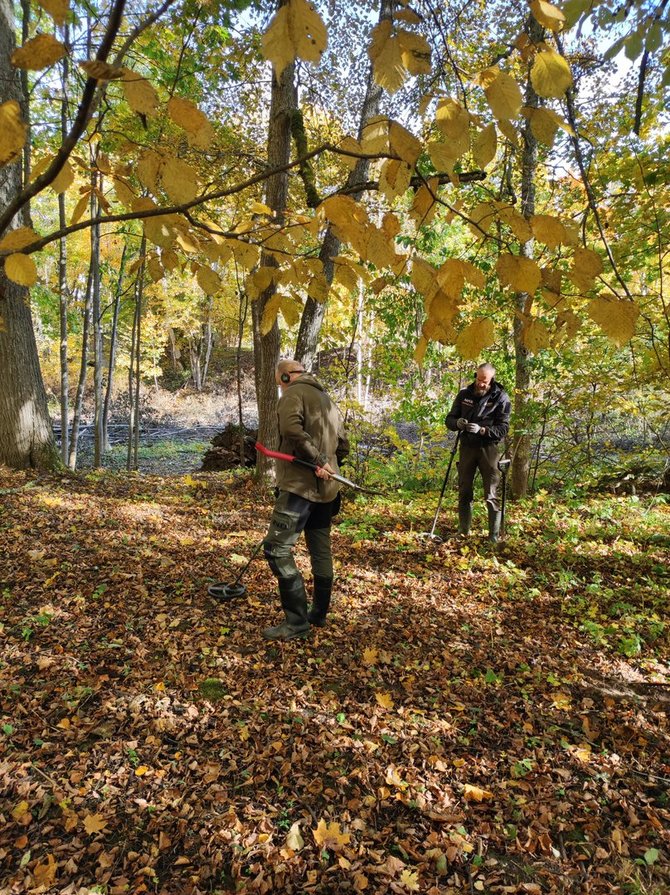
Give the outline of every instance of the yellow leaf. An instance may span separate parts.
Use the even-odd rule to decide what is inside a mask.
[[[114,180],[114,192],[119,202],[127,208],[131,208],[134,201],[137,198],[128,184],[125,180],[117,176]]]
[[[282,296],[280,293],[276,293],[266,302],[261,319],[260,328],[261,334],[265,336],[273,329],[277,321],[277,316],[279,312]]]
[[[572,707],[570,696],[561,692],[552,693],[552,707],[558,708],[560,710],[570,711]]]
[[[171,201],[178,205],[190,202],[197,196],[199,187],[195,170],[186,162],[172,156],[168,156],[164,159],[161,174],[161,183]]]
[[[175,124],[187,132],[188,135],[194,136],[205,130],[211,126],[205,114],[191,101],[181,97],[174,96],[167,102],[167,107],[168,115]]]
[[[304,846],[304,840],[300,832],[300,826],[299,822],[294,822],[289,831],[286,838],[286,846],[296,852],[301,851]]]
[[[79,65],[86,73],[88,77],[100,81],[105,81],[118,80],[124,77],[124,69],[99,60],[89,60],[87,61],[80,61]]]
[[[555,248],[566,241],[566,233],[565,228],[560,220],[552,215],[533,215],[529,221],[532,232],[536,239],[543,243],[549,248]]]
[[[419,891],[420,887],[418,876],[418,872],[405,869],[400,875],[399,882],[409,891]]]
[[[536,262],[529,258],[508,254],[501,254],[497,260],[496,268],[501,284],[509,286],[517,292],[526,292],[532,295],[541,283],[541,271]]]
[[[547,347],[551,341],[549,332],[543,322],[537,319],[533,319],[523,329],[522,338],[524,345],[533,353]]]
[[[108,825],[108,821],[105,818],[98,814],[89,814],[84,819],[84,827],[87,833],[90,835],[100,832]]]
[[[454,166],[459,157],[453,153],[458,151],[460,144],[452,143],[449,139],[445,142],[430,141],[426,146],[431,161],[436,171],[440,173],[448,173],[453,180],[454,172]]]
[[[125,98],[127,103],[134,112],[150,117],[156,114],[159,104],[158,94],[153,86],[149,81],[130,69],[124,68],[123,73],[123,80],[122,85]]]
[[[422,143],[414,135],[401,125],[394,121],[390,121],[389,126],[389,145],[392,153],[397,155],[408,165],[413,168],[422,150]]]
[[[429,43],[424,36],[404,29],[397,29],[396,34],[400,50],[403,65],[411,75],[431,74],[431,51]]]
[[[67,52],[66,47],[51,34],[40,34],[25,43],[22,47],[15,50],[11,57],[11,64],[16,67],[27,70],[40,70],[51,65],[63,57]]]
[[[198,283],[205,294],[211,296],[217,295],[222,290],[222,283],[218,274],[213,270],[206,266],[201,266],[197,272],[196,278]]]
[[[251,270],[258,262],[260,254],[260,250],[258,246],[240,239],[230,240],[227,244],[232,250],[235,260],[238,265],[246,270]]]
[[[312,830],[315,841],[320,847],[337,851],[341,849],[344,845],[348,844],[351,838],[350,834],[341,832],[340,824],[335,822],[327,823],[322,819],[318,822],[316,830]]]
[[[422,336],[427,342],[436,341],[446,345],[454,344],[456,340],[456,332],[450,324],[444,325],[433,318],[429,317],[424,322],[422,326]]]
[[[15,253],[6,257],[4,263],[6,277],[21,286],[30,287],[34,285],[37,281],[37,271],[36,266],[33,260],[30,256],[19,253]]]
[[[436,111],[436,125],[449,144],[449,154],[457,159],[469,149],[469,134],[470,116],[467,110],[452,98],[443,98],[438,103]]]
[[[473,156],[478,166],[483,169],[495,158],[497,146],[497,138],[495,124],[491,124],[477,132],[473,141]]]
[[[0,241],[0,251],[13,251],[20,250],[24,248],[40,238],[36,231],[29,227],[21,227],[7,233]]]
[[[13,808],[11,812],[12,816],[17,822],[22,823],[22,819],[28,814],[32,820],[32,816],[29,813],[29,804],[26,800],[22,800]]]
[[[552,32],[557,33],[561,31],[565,25],[566,18],[563,12],[554,5],[546,0],[530,0],[530,8],[531,12],[538,23]]]
[[[135,776],[141,777],[146,775],[150,770],[149,766],[141,765],[135,769]]]
[[[410,210],[410,214],[414,221],[417,228],[423,226],[427,226],[432,220],[437,210],[437,204],[433,197],[439,185],[438,178],[430,178],[427,183],[422,185],[417,192]]]
[[[530,122],[531,131],[537,140],[548,146],[553,146],[554,141],[557,130],[561,128],[569,134],[574,136],[574,131],[570,125],[560,116],[552,110],[544,108],[524,107],[521,112]]]
[[[623,345],[633,337],[640,308],[635,302],[630,301],[612,300],[601,296],[590,301],[588,307],[589,315],[612,341],[619,345]]]
[[[281,299],[279,309],[287,324],[290,327],[296,326],[300,321],[303,308],[302,302],[294,296],[281,295]]]
[[[271,21],[267,31],[262,35],[261,44],[263,54],[272,64],[278,80],[285,68],[297,58],[313,62],[318,62],[327,45],[327,32],[324,24],[314,5],[306,0],[291,0],[280,8]]]
[[[391,122],[387,116],[375,116],[366,122],[363,128],[361,136],[360,148],[363,153],[372,155],[377,154],[383,154],[390,151],[389,132]]]
[[[516,81],[507,72],[499,72],[497,76],[485,90],[486,98],[495,117],[499,120],[510,120],[517,117],[523,104],[522,94]]]
[[[393,708],[394,704],[393,700],[391,696],[388,692],[376,692],[375,695],[378,704],[383,708],[390,710]]]
[[[573,339],[581,327],[581,320],[574,312],[568,309],[560,312],[556,317],[554,342],[559,342],[564,339],[569,341]]]
[[[51,182],[50,186],[57,195],[63,193],[71,186],[74,181],[74,173],[70,163],[67,159],[55,179]]]
[[[373,647],[369,647],[364,650],[362,659],[363,665],[368,666],[373,666],[377,663],[378,659],[378,650]]]
[[[491,345],[494,340],[494,329],[493,324],[489,318],[478,318],[465,327],[457,337],[455,345],[460,356],[467,360],[473,360],[477,358],[483,349]]]
[[[573,81],[569,66],[565,58],[544,44],[539,49],[534,61],[531,71],[531,82],[538,96],[545,98],[561,98],[568,88],[572,86]]]
[[[161,155],[151,150],[147,150],[139,157],[136,167],[137,176],[142,184],[155,194],[158,189],[158,177],[162,161]]]
[[[361,146],[357,140],[350,136],[346,136],[336,145],[341,149],[347,152],[362,153],[363,151]],[[358,162],[358,158],[350,155],[341,155],[340,157],[350,170],[353,170]]]
[[[368,50],[368,54],[372,62],[374,79],[377,84],[390,93],[396,92],[404,83],[408,75],[408,72],[403,61],[402,48],[398,39],[392,32],[394,28],[390,19],[385,19],[373,28],[371,35],[372,39]]]
[[[414,352],[414,359],[416,363],[420,366],[422,365],[426,350],[427,350],[428,341],[423,334],[418,340]]]
[[[474,235],[481,238],[483,234],[488,234],[491,227],[497,218],[497,211],[495,205],[489,202],[481,202],[466,214],[470,222],[469,226]]]
[[[27,132],[27,128],[21,117],[20,105],[14,99],[0,104],[0,165],[4,165],[20,158],[21,150],[25,143]]]
[[[327,301],[330,287],[323,272],[320,272],[311,278],[309,283],[307,293],[311,298],[320,303]]]
[[[408,784],[400,775],[394,765],[390,765],[386,770],[385,781],[387,784],[403,791],[408,788]]]
[[[466,783],[464,786],[464,798],[466,801],[477,802],[487,801],[493,799],[493,793],[477,786],[471,785]]]
[[[160,259],[157,255],[153,255],[147,262],[146,267],[149,274],[153,282],[159,282],[165,275],[165,271]]]
[[[497,124],[500,131],[514,146],[519,147],[519,138],[518,133],[511,121],[505,120],[498,120]]]
[[[82,218],[88,207],[90,202],[90,191],[86,191],[78,201],[73,211],[70,221],[70,225],[77,223]]]
[[[65,23],[69,10],[69,0],[37,0],[38,5],[42,7],[53,19],[57,25],[61,26]]]

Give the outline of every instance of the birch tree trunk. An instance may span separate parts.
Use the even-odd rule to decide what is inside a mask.
[[[56,468],[59,464],[39,362],[30,309],[30,298],[28,290],[8,280],[3,269],[0,273],[0,399],[0,463],[13,468]],[[27,97],[22,87],[20,73],[9,64],[10,57],[15,47],[15,26],[14,9],[11,0],[0,0],[0,81],[3,101],[14,100],[21,106],[24,120],[27,120]],[[19,156],[15,161],[0,168],[0,208],[7,208],[22,187],[22,160]],[[26,209],[15,215],[6,230],[10,230],[30,224]]]

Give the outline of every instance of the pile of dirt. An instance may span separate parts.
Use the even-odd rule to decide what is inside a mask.
[[[255,444],[258,438],[258,429],[242,429],[237,425],[229,423],[222,432],[214,436],[211,440],[212,448],[208,449],[203,459],[201,471],[215,471],[236,468],[242,465],[246,467],[254,467],[256,463],[256,453]]]

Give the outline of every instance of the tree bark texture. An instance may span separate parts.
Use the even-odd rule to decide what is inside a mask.
[[[252,313],[254,341],[255,379],[259,423],[258,432],[259,441],[269,447],[276,447],[278,438],[276,412],[278,398],[275,377],[275,370],[280,350],[280,332],[276,321],[267,333],[261,334],[261,323],[265,307],[275,294],[275,288],[272,284],[253,304]],[[290,160],[291,142],[291,116],[297,105],[297,94],[294,81],[295,65],[290,63],[284,70],[279,81],[273,74],[268,132],[267,164],[270,169],[287,164]],[[280,225],[285,218],[288,196],[288,175],[285,171],[268,179],[266,186],[266,204],[272,209],[275,221]],[[271,461],[259,455],[257,470],[258,478],[266,478],[269,474]],[[269,267],[278,266],[273,256],[262,253],[260,265]],[[285,4],[285,0],[279,0],[278,9]]]
[[[46,394],[41,374],[29,303],[29,293],[27,289],[9,281],[1,270],[0,275],[0,462],[13,468],[53,468],[60,465],[48,411]],[[14,99],[25,109],[28,101],[22,90],[20,73],[10,65],[9,59],[15,47],[14,32],[15,27],[14,10],[10,0],[0,0],[0,82],[4,101]],[[22,161],[19,156],[15,161],[0,168],[0,208],[6,208],[21,190],[22,180]],[[26,207],[22,214],[15,215],[6,229],[10,230],[28,224]]]
[[[528,407],[532,376],[531,355],[524,341],[524,332],[532,307],[533,295],[526,293],[516,293],[516,310],[513,328],[515,359],[515,389],[513,399],[514,417],[513,460],[511,472],[511,493],[515,498],[523,497],[527,492],[532,457]],[[523,141],[521,183],[521,212],[528,221],[535,213],[536,182],[538,165],[538,143],[527,120],[522,130]],[[536,108],[541,104],[528,76],[526,95],[526,106]],[[529,22],[529,35],[531,40],[538,41],[542,38],[542,29],[531,16]],[[534,254],[534,242],[532,238],[521,246],[520,255],[531,259]]]
[[[326,303],[317,301],[308,296],[303,311],[297,339],[295,357],[308,369],[312,369],[316,361],[318,340],[326,309]],[[358,136],[360,142],[366,124],[373,117],[379,114],[383,90],[374,82],[372,66],[369,68],[366,93],[361,111]],[[341,244],[329,224],[322,244],[319,257],[323,265],[325,279],[330,287],[334,277],[334,266],[333,259],[339,252]],[[368,159],[359,159],[347,181],[347,188],[354,188],[367,182],[370,164]],[[391,0],[381,0],[379,22],[391,16],[393,4]],[[355,199],[359,199],[362,193],[354,191],[350,195]]]

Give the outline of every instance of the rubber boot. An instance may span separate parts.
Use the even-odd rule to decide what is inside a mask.
[[[315,576],[313,588],[313,603],[308,615],[308,619],[311,625],[319,627],[325,627],[327,615],[331,600],[333,580],[331,577]]]
[[[465,536],[469,535],[472,521],[472,507],[470,503],[463,505],[459,504],[458,512],[459,514],[459,534]]]
[[[263,632],[263,637],[268,640],[280,640],[284,641],[309,635],[310,626],[307,616],[307,602],[303,580],[301,574],[290,578],[278,577],[278,583],[282,606],[286,620],[277,626],[266,628]]]
[[[500,539],[501,517],[501,512],[490,506],[487,506],[488,512],[488,527],[489,531],[488,536],[488,540],[493,543],[497,543]]]

